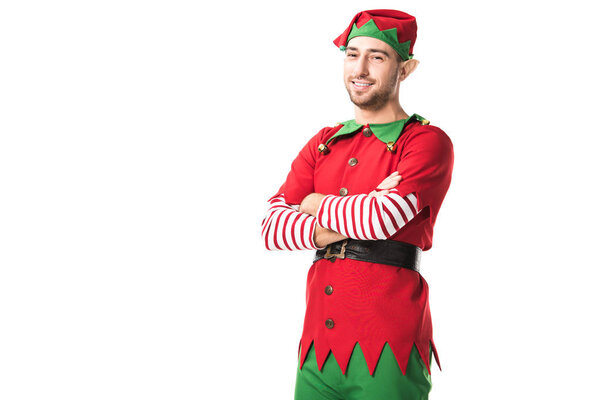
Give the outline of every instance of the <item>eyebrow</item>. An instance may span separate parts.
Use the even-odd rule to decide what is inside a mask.
[[[389,55],[386,51],[378,49],[369,48],[364,51],[372,53],[374,52],[381,53],[388,57],[389,57]],[[358,48],[354,47],[347,47],[346,50],[357,51],[358,51]]]

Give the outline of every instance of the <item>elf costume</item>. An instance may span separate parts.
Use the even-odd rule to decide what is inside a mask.
[[[302,149],[293,162],[285,183],[269,201],[270,207],[263,221],[262,236],[267,249],[295,250],[308,249],[317,250],[315,261],[308,272],[304,326],[298,349],[299,356],[295,393],[296,399],[426,399],[431,388],[431,353],[441,369],[432,334],[428,286],[418,269],[421,252],[431,248],[435,220],[450,184],[453,165],[453,148],[451,140],[443,131],[418,114],[412,114],[409,118],[388,123],[362,125],[351,120],[321,129]],[[405,60],[411,58],[417,30],[415,18],[403,12],[392,10],[371,10],[358,13],[343,34],[333,43],[343,51],[354,36],[370,36],[386,42]],[[314,242],[314,232],[317,224],[350,238],[319,249]],[[315,216],[299,212],[298,205],[311,193],[325,193]],[[402,175],[399,184],[385,195],[369,196],[379,183],[395,171]]]

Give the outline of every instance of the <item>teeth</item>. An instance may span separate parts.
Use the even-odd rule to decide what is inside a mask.
[[[362,87],[364,87],[372,85],[373,84],[367,83],[360,83],[354,82],[355,85]]]

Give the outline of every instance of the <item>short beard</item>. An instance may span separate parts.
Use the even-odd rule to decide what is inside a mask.
[[[362,98],[357,96],[353,96],[350,88],[346,86],[351,102],[361,109],[371,111],[376,111],[384,107],[395,93],[395,86],[399,72],[400,66],[399,63],[390,82],[388,87],[383,87],[380,91],[373,93],[370,97]]]

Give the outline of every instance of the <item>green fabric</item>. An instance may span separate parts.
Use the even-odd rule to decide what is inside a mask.
[[[375,23],[373,19],[371,19],[360,28],[354,23],[353,27],[347,39],[346,44],[353,38],[359,36],[369,36],[383,41],[388,44],[400,55],[403,60],[411,59],[414,56],[409,55],[409,51],[411,42],[410,40],[400,43],[397,36],[397,28],[393,28],[381,31]],[[347,46],[341,46],[340,50],[344,51]]]
[[[373,400],[377,399],[396,400],[400,399],[421,400],[427,400],[432,387],[431,377],[417,350],[417,346],[413,345],[407,368],[406,375],[403,375],[391,349],[386,342],[383,350],[373,375],[370,375],[364,356],[359,344],[356,345],[350,358],[346,374],[343,374],[332,352],[328,356],[321,371],[318,370],[314,348],[312,344],[301,370],[298,363],[294,400]],[[431,364],[432,349],[430,345],[429,358]]]
[[[411,120],[415,119],[419,121],[425,120],[424,118],[417,114],[412,114],[409,118],[387,123],[375,124],[367,124],[377,138],[384,143],[393,142],[397,141],[407,123]],[[336,137],[353,133],[361,129],[364,126],[359,124],[354,120],[349,120],[342,123],[343,127],[328,140],[326,144],[328,144]]]

